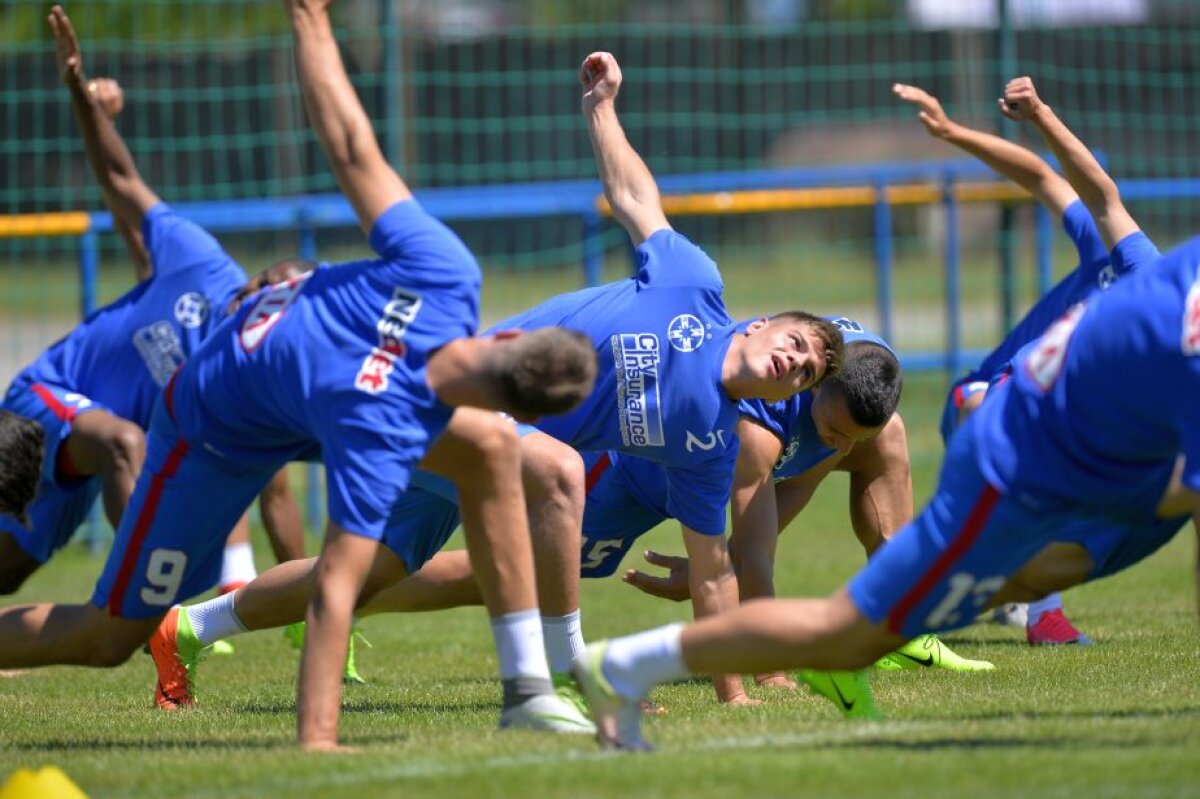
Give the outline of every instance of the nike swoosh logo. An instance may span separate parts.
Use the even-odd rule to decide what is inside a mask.
[[[896,652],[901,656],[922,666],[931,667],[935,664],[935,660],[932,654],[927,655],[925,658],[918,658],[908,654],[900,652]]]
[[[854,707],[857,700],[848,700],[841,691],[835,680],[831,678],[831,683],[838,698],[840,703],[845,711],[850,712]]]

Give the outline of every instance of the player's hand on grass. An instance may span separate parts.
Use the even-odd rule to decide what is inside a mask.
[[[648,549],[643,555],[648,563],[668,570],[667,576],[657,576],[633,569],[627,570],[622,577],[623,581],[650,595],[679,602],[690,599],[689,574],[688,558],[684,557],[663,555]]]
[[[900,99],[917,106],[919,110],[918,117],[930,135],[936,138],[945,139],[951,134],[952,123],[937,98],[916,86],[896,83],[892,88],[893,94]]]
[[[772,673],[756,675],[755,680],[756,684],[764,688],[790,690],[796,690],[798,687],[798,683],[784,672],[776,672]]]
[[[622,73],[614,56],[607,52],[595,52],[585,57],[580,70],[580,79],[584,90],[583,101],[585,107],[597,105],[601,102],[614,100],[618,93],[622,80]]]
[[[1001,112],[1008,118],[1014,121],[1024,121],[1032,118],[1039,110],[1044,105],[1038,96],[1031,78],[1024,76],[1009,81],[1005,88],[1003,96],[998,100]]]
[[[84,92],[86,80],[83,68],[82,58],[77,37],[70,20],[60,5],[53,5],[47,19],[56,41],[56,58],[61,80],[70,88]]]
[[[743,692],[728,699],[723,699],[721,703],[727,706],[738,707],[758,706],[764,704],[763,700],[750,697]]]

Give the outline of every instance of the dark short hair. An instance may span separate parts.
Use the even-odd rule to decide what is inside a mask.
[[[844,361],[840,373],[825,384],[824,390],[836,389],[844,396],[851,418],[859,425],[869,428],[880,427],[890,419],[898,407],[903,386],[902,372],[898,359],[890,350],[876,343],[867,341],[856,341],[846,346]]]
[[[38,423],[8,411],[0,410],[0,513],[11,514],[24,525],[29,526],[25,511],[36,495],[42,468],[45,435],[42,427]]]
[[[593,390],[597,369],[596,355],[591,340],[582,333],[559,327],[546,327],[526,332],[505,344],[494,366],[507,412],[524,417],[534,417],[566,413],[577,407]]]
[[[818,338],[824,350],[823,354],[826,362],[826,369],[817,384],[838,374],[841,369],[844,356],[844,341],[841,329],[828,320],[804,311],[791,310],[779,313],[769,318],[773,321],[777,319],[806,323]]]

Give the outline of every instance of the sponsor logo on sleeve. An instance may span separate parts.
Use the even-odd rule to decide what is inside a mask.
[[[162,320],[141,328],[134,333],[132,343],[145,363],[155,383],[161,387],[165,386],[172,374],[183,362],[185,358],[180,340],[175,328],[169,321]]]
[[[696,316],[684,313],[675,317],[669,322],[667,337],[672,347],[681,352],[694,352],[712,335],[706,332],[708,327]]]
[[[408,329],[420,310],[421,300],[419,295],[397,286],[385,307],[376,327],[380,342],[364,360],[355,379],[355,388],[370,394],[377,394],[386,391],[396,360],[406,355],[407,347],[403,339]]]
[[[1184,355],[1189,356],[1200,354],[1200,280],[1191,287],[1186,299],[1182,335],[1182,350]]]
[[[306,281],[313,273],[309,272],[277,285],[264,293],[255,304],[244,320],[239,335],[239,341],[244,351],[251,352],[259,346],[267,334],[280,320],[288,307],[300,293]]]
[[[660,346],[657,336],[651,333],[615,334],[611,339],[617,383],[617,402],[620,433],[624,446],[647,447],[665,446],[660,406],[658,369]]]
[[[1070,340],[1083,314],[1085,306],[1080,303],[1071,308],[1046,331],[1026,359],[1025,366],[1029,377],[1044,391],[1048,391],[1061,373]]]
[[[188,292],[178,297],[174,305],[174,315],[179,324],[185,328],[192,329],[199,328],[208,318],[210,311],[210,304],[208,299],[203,295],[197,292]]]

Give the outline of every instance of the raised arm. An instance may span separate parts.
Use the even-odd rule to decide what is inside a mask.
[[[595,52],[586,57],[581,67],[580,77],[583,87],[582,106],[605,194],[617,220],[625,229],[636,247],[658,230],[671,228],[662,209],[658,187],[645,163],[629,143],[616,115],[615,102],[622,80],[620,68],[612,54],[605,52]]]
[[[104,194],[105,201],[114,217],[114,225],[126,240],[137,265],[139,254],[140,236],[133,237],[126,235],[126,231],[140,231],[142,220],[148,210],[160,200],[142,180],[131,155],[111,120],[120,109],[121,103],[100,80],[89,81],[85,73],[78,40],[69,19],[61,6],[54,5],[49,15],[48,21],[56,39],[57,62],[62,80],[69,90],[75,115],[79,123],[89,163]],[[148,265],[149,259],[141,246],[140,254]]]
[[[1140,229],[1123,205],[1116,184],[1100,165],[1090,151],[1037,95],[1033,82],[1028,76],[1012,79],[1006,86],[1003,97],[998,100],[1002,114],[1015,121],[1031,120],[1061,165],[1064,174],[1091,214],[1107,247],[1112,248],[1122,239]]]
[[[346,73],[328,14],[329,0],[284,0],[290,13],[296,48],[296,65],[302,94],[309,118],[341,189],[355,211],[364,232],[369,234],[375,222],[387,208],[412,196],[410,190],[388,163],[382,154],[368,118]]]
[[[1063,213],[1078,197],[1070,184],[1039,156],[1023,147],[1000,137],[964,126],[949,118],[937,98],[915,86],[894,84],[893,94],[918,108],[918,118],[931,136],[949,143],[982,161],[988,166],[1031,193],[1056,217],[1061,217]]]

